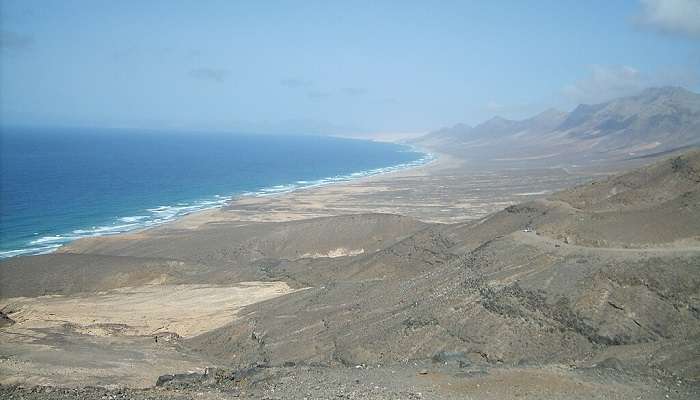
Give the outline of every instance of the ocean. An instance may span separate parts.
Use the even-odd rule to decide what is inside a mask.
[[[79,128],[4,128],[0,132],[0,258],[50,252],[70,241],[89,236],[110,235],[158,225],[199,210],[221,206],[231,197],[272,195],[309,187],[339,182],[427,163],[431,156],[404,145],[318,136],[234,134]]]

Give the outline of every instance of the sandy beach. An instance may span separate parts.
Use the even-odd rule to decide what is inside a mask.
[[[590,179],[601,174],[591,170],[575,171],[566,168],[536,169],[518,168],[480,169],[454,156],[425,149],[435,158],[427,164],[337,183],[326,184],[318,187],[305,188],[282,194],[234,197],[225,206],[193,213],[161,226],[116,236],[137,238],[164,230],[195,229],[206,224],[237,222],[280,222],[350,214],[381,213],[404,215],[426,222],[451,223],[475,220],[516,203],[542,197],[555,191]],[[77,248],[74,242],[58,252]],[[94,240],[89,238],[79,242]]]

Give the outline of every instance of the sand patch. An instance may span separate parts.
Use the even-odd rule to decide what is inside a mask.
[[[363,249],[349,249],[341,247],[336,249],[331,250],[325,253],[306,253],[300,256],[300,258],[333,258],[349,256],[355,256],[359,255],[364,254],[365,250]]]
[[[245,306],[293,292],[287,284],[282,282],[248,282],[230,286],[194,285],[153,285],[129,288],[123,288],[95,294],[42,296],[33,298],[17,298],[5,299],[0,302],[0,307],[10,314],[16,322],[12,329],[31,329],[67,326],[83,334],[98,336],[126,336],[155,335],[159,333],[171,332],[183,337],[192,337],[225,325],[234,320],[239,309]]]

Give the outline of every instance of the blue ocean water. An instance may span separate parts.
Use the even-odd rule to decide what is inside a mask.
[[[402,145],[326,137],[309,136],[190,133],[74,128],[3,128],[0,132],[0,257],[49,252],[72,240],[88,236],[114,234],[164,223],[192,212],[221,205],[232,196],[274,194],[311,186],[347,180],[427,162],[431,156]]]

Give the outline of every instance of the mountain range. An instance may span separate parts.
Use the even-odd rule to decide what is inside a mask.
[[[578,162],[625,159],[663,154],[700,144],[700,95],[680,87],[648,88],[636,95],[591,105],[581,104],[568,113],[550,109],[530,118],[522,120],[512,120],[496,117],[475,126],[460,124],[437,130],[417,139],[413,143],[444,152],[482,161],[492,161],[545,160],[549,163],[559,158]]]

